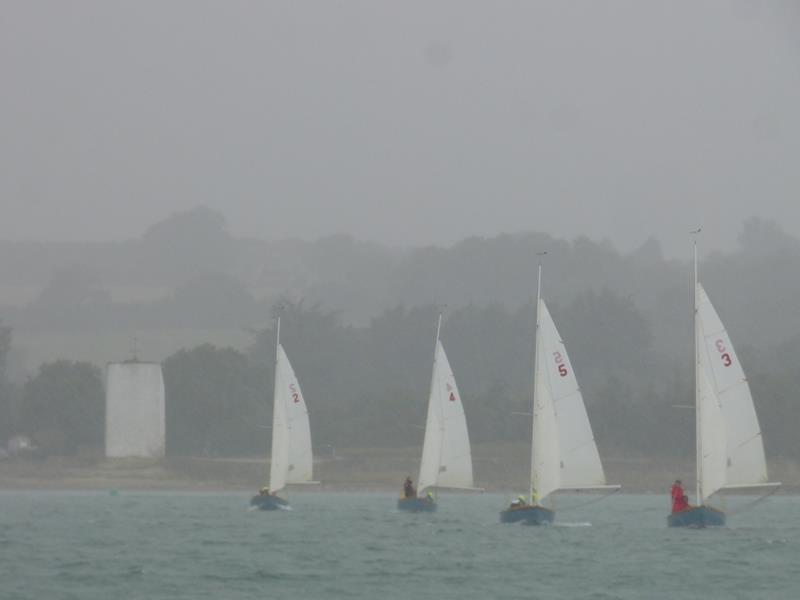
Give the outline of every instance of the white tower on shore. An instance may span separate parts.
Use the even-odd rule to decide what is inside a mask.
[[[107,367],[106,390],[106,420],[105,453],[107,457],[141,457],[154,458],[163,457],[165,453],[165,389],[160,363],[139,362],[135,357],[130,361],[109,363]]]

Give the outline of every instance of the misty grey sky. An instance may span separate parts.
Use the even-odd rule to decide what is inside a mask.
[[[4,0],[0,13],[0,239],[107,240],[133,237],[172,212],[203,203],[226,214],[233,234],[275,239],[343,233],[394,244],[450,243],[467,235],[536,229],[562,236],[608,237],[626,251],[655,233],[670,254],[685,254],[688,229],[702,223],[706,247],[731,247],[744,219],[754,215],[779,220],[789,233],[800,235],[800,5],[793,2],[628,2],[321,1],[53,1]]]

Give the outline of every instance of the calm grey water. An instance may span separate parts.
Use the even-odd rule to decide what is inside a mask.
[[[394,496],[385,494],[301,493],[292,495],[293,511],[268,512],[248,511],[248,495],[128,493],[0,492],[0,599],[204,599],[275,598],[318,599],[454,598],[552,599],[733,598],[800,598],[800,497],[776,496],[750,510],[729,518],[729,528],[717,530],[670,530],[664,526],[668,497],[619,495],[594,504],[558,512],[559,525],[541,528],[498,524],[498,512],[509,498],[490,494],[473,496],[441,495],[439,512],[432,515],[396,513]],[[561,500],[561,506],[583,500]]]

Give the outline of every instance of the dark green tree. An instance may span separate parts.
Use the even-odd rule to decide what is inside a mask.
[[[6,371],[7,367],[7,360],[11,345],[12,337],[12,331],[10,327],[4,326],[0,321],[0,446],[4,445],[6,439],[15,431],[17,418],[14,403],[15,397],[14,388],[7,379]]]
[[[47,453],[72,454],[82,447],[99,448],[103,446],[105,405],[101,369],[89,363],[61,360],[41,365],[37,374],[26,382],[23,389],[20,411],[20,429],[31,435],[36,443]]]
[[[263,453],[267,448],[270,436],[272,388],[262,367],[253,363],[242,353],[232,348],[218,348],[208,343],[189,350],[181,350],[166,359],[163,364],[166,393],[166,412],[167,452],[172,455],[210,455]]]

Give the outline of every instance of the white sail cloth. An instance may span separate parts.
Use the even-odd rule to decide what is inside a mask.
[[[541,501],[556,490],[604,487],[605,477],[580,389],[565,347],[544,301],[539,299],[539,326],[536,351],[534,420],[532,452],[532,486]]]
[[[473,488],[473,473],[470,446],[465,414],[454,375],[441,342],[437,340],[433,369],[422,457],[418,482],[419,493],[430,488]]]
[[[702,455],[699,461],[701,491],[699,503],[723,488],[767,483],[767,471],[761,432],[752,397],[745,375],[725,328],[702,286],[698,283],[696,288],[697,298],[697,367],[698,387],[697,408],[700,421],[700,451]]]
[[[277,348],[274,394],[270,480],[269,487],[272,492],[277,492],[292,483],[306,483],[312,480],[313,459],[308,412],[299,383],[283,347],[279,344]]]

